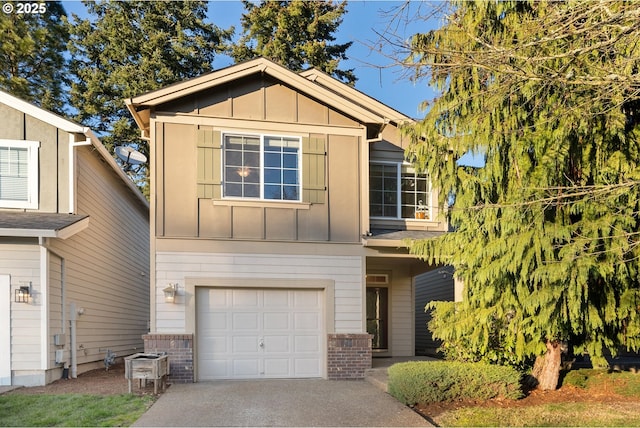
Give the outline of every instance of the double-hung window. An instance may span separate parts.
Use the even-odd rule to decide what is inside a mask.
[[[301,139],[297,137],[288,137],[264,135],[224,134],[223,141],[223,196],[230,198],[242,198],[283,201],[301,201]]]
[[[4,140],[0,139],[0,206],[6,208],[15,208],[36,209],[38,206],[38,154],[39,142],[34,141],[14,140]]]
[[[415,169],[410,165],[402,163],[386,162],[370,163],[370,215],[374,217],[394,219],[429,219],[431,194],[430,183],[426,175],[417,173]]]

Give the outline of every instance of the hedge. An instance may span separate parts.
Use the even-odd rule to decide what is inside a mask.
[[[420,361],[394,364],[388,370],[388,393],[407,405],[424,404],[465,399],[488,399],[500,397],[514,399],[522,397],[521,382],[521,375],[518,371],[511,367],[492,365],[481,363],[471,363],[440,361]]]

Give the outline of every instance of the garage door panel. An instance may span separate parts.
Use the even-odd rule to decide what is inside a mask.
[[[239,309],[248,308],[258,308],[260,303],[259,295],[253,290],[232,290],[232,306]]]
[[[319,293],[310,293],[307,291],[293,291],[293,300],[294,307],[299,308],[312,308],[321,309],[321,301]]]
[[[291,352],[291,348],[290,344],[291,338],[289,335],[264,335],[264,352],[269,353],[287,353]]]
[[[287,330],[291,328],[290,315],[286,313],[278,312],[269,312],[263,314],[263,326],[264,330]]]
[[[248,359],[234,359],[232,365],[233,363],[233,368],[232,377],[236,377],[253,378],[260,376],[259,361],[253,358]]]
[[[258,330],[259,326],[259,316],[254,312],[242,312],[238,313],[233,313],[232,316],[231,330],[238,331],[245,331],[249,330],[254,331]]]
[[[317,290],[257,289],[209,289],[196,287],[198,355],[198,380],[227,379],[317,377],[322,376],[323,358],[323,307],[322,292]]]
[[[278,308],[279,309],[285,309],[290,306],[289,297],[289,292],[286,290],[270,290],[269,293],[264,293],[264,306],[272,309]]]
[[[257,336],[234,336],[232,339],[232,354],[243,353],[256,353],[260,347],[258,345],[259,339]],[[217,352],[217,350],[214,351]]]
[[[294,338],[294,352],[299,353],[308,352],[315,353],[320,351],[320,342],[318,336],[310,336],[296,335]]]
[[[264,366],[265,368],[264,373],[265,377],[288,377],[291,372],[291,364],[290,359],[286,358],[266,358],[264,362]]]
[[[321,329],[321,321],[320,314],[304,312],[305,313],[297,313],[293,314],[293,327],[296,331],[305,330],[309,330],[316,331]]]

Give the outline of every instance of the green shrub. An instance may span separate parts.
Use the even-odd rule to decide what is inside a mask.
[[[520,383],[521,374],[511,367],[492,365],[481,363],[472,363],[437,361],[422,361],[393,364],[388,370],[388,392],[397,399],[407,405],[424,404],[462,399],[487,399],[499,397],[514,399],[520,398],[522,394]]]
[[[593,382],[593,378],[600,375],[606,374],[606,370],[598,369],[580,369],[569,371],[564,377],[562,381],[562,385],[574,386],[579,388],[584,389],[588,388]]]
[[[618,394],[625,396],[635,397],[640,394],[640,375],[630,372],[612,372],[602,369],[580,369],[569,371],[565,376],[562,382],[562,386],[572,386],[584,389],[600,389],[611,390]]]

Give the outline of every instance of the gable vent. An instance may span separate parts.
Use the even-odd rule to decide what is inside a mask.
[[[369,284],[388,284],[388,275],[386,274],[368,274],[364,277],[366,278],[366,283]]]

